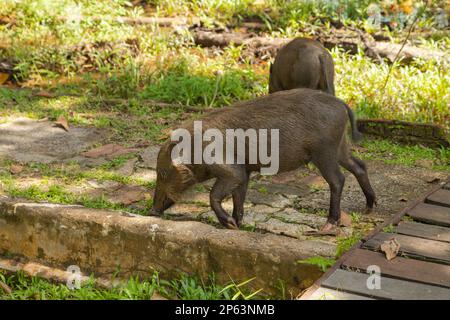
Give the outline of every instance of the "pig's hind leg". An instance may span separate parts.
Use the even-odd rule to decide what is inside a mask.
[[[337,160],[336,153],[338,152],[332,152],[332,148],[328,148],[323,151],[312,156],[312,161],[317,167],[329,185],[330,189],[330,203],[328,219],[325,225],[320,230],[326,232],[336,228],[339,222],[341,213],[340,208],[341,196],[345,181],[345,177],[341,171]]]
[[[370,183],[368,175],[366,166],[364,162],[348,153],[342,156],[339,162],[341,165],[355,176],[366,198],[366,213],[370,213],[376,203],[376,196],[374,191]]]
[[[229,216],[228,214],[223,208],[221,204],[224,198],[230,195],[237,189],[246,183],[246,177],[245,172],[238,168],[235,168],[228,166],[218,169],[217,179],[210,193],[210,204],[220,223],[224,226],[231,229],[238,229],[238,223],[234,218]],[[240,214],[241,210],[238,208],[234,208],[236,214]],[[236,191],[237,195],[239,192],[239,201],[243,193]],[[242,211],[243,213],[243,202],[242,204]]]

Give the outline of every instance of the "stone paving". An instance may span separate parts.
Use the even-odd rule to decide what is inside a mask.
[[[59,161],[73,157],[91,146],[103,138],[101,131],[95,128],[75,127],[67,131],[62,128],[55,125],[46,119],[37,121],[26,118],[16,118],[9,122],[0,124],[0,156],[10,158],[18,162],[27,163],[33,162],[48,163]]]

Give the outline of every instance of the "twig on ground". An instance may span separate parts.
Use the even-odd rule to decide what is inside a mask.
[[[12,293],[12,289],[5,283],[1,281],[0,282],[0,287],[6,294],[10,294]]]
[[[381,93],[380,96],[383,96],[385,88],[386,88],[388,82],[393,69],[398,59],[410,36],[413,28],[415,24],[418,20],[419,15],[417,14],[412,22],[408,31],[407,35],[404,40],[392,63],[389,67],[388,73],[384,82],[384,84],[381,90],[380,89]]]

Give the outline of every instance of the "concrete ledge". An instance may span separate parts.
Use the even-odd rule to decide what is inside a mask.
[[[320,270],[315,266],[297,263],[297,261],[318,255],[329,257],[334,255],[335,246],[316,240],[306,240],[302,241],[288,237],[240,231],[219,229],[199,222],[165,220],[155,217],[143,217],[122,212],[90,209],[84,207],[39,203],[29,203],[4,197],[0,201],[0,255],[17,255],[44,265],[65,270],[70,265],[78,265],[83,273],[105,278],[120,270],[120,277],[126,277],[133,274],[150,275],[156,270],[166,277],[177,276],[179,271],[197,275],[203,278],[214,272],[219,282],[226,283],[232,279],[237,282],[257,277],[252,283],[254,288],[262,288],[269,293],[276,293],[280,284],[280,280],[284,282],[285,289],[295,295],[313,283],[321,274]]]

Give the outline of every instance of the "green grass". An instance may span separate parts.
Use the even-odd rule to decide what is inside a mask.
[[[393,68],[386,86],[384,86],[389,69],[388,65],[376,63],[364,56],[362,52],[356,55],[349,55],[337,50],[331,50],[336,66],[336,95],[355,108],[359,117],[394,119],[419,122],[433,122],[448,126],[448,120],[450,116],[450,111],[447,104],[450,98],[450,80],[449,65],[445,63],[439,63],[431,61],[427,62],[417,61],[410,65],[397,65]]]
[[[318,0],[303,0],[299,1],[277,0],[254,1],[250,0],[195,0],[191,1],[175,0],[152,0],[148,2],[155,5],[159,13],[164,15],[183,15],[190,13],[200,17],[206,26],[220,25],[238,23],[248,18],[257,17],[264,22],[269,30],[281,30],[285,32],[293,29],[297,29],[307,24],[321,24],[320,18],[326,21],[339,20],[345,23],[355,22],[362,23],[367,19],[367,9],[370,3],[377,3],[386,10],[392,20],[398,22],[398,30],[405,26],[405,15],[389,10],[391,2],[372,0],[338,0],[334,1]],[[424,1],[416,1],[415,5],[422,15],[420,21],[425,26],[433,25],[431,20],[433,9],[438,6],[443,7],[443,2],[436,1],[432,6],[424,8]]]
[[[29,92],[14,92],[0,87],[0,112],[2,116],[17,114],[56,119],[61,113],[70,116],[74,124],[90,124],[111,129],[122,139],[155,139],[167,125],[159,125],[157,119],[165,119],[170,124],[180,116],[182,110],[156,111],[143,101],[150,99],[192,105],[219,107],[264,94],[267,90],[268,64],[264,61],[253,64],[242,58],[242,48],[231,46],[213,54],[208,50],[192,46],[192,37],[185,31],[170,32],[154,26],[134,26],[112,22],[111,16],[135,16],[143,13],[142,8],[131,6],[126,0],[96,2],[67,0],[56,3],[49,0],[30,0],[18,2],[10,0],[0,9],[0,16],[14,17],[14,25],[0,25],[0,41],[6,45],[0,49],[2,56],[14,63],[17,79],[21,85],[42,87],[53,92],[79,94],[81,98],[65,97],[51,99],[33,98]],[[447,125],[450,113],[446,102],[450,99],[448,63],[416,61],[409,65],[395,65],[385,88],[383,88],[388,71],[388,65],[376,63],[363,54],[349,55],[339,50],[332,50],[336,66],[336,86],[338,95],[356,109],[360,116],[437,123]],[[268,24],[270,34],[291,36],[300,35],[299,27],[312,26],[328,29],[327,23],[316,18],[328,16],[357,22],[366,18],[365,10],[371,1],[306,1],[267,0],[259,6],[248,0],[228,1],[211,0],[187,1],[162,0],[148,2],[155,6],[157,15],[190,14],[197,15],[206,21],[238,22],[247,17],[258,16]],[[441,40],[420,40],[424,46],[447,50],[450,43],[445,37]],[[56,17],[78,12],[87,18],[78,23],[66,23]],[[103,103],[110,98],[129,99],[123,103]],[[103,21],[88,20],[90,16],[104,16]],[[440,4],[436,2],[428,15]],[[391,34],[396,41],[396,34]]]
[[[393,233],[395,230],[395,226],[391,224],[389,224],[389,225],[383,228],[382,231],[388,233]]]
[[[10,196],[23,198],[36,201],[40,201],[63,204],[78,204],[89,208],[102,209],[122,210],[133,211],[134,213],[143,214],[151,208],[151,202],[147,203],[150,207],[142,209],[133,209],[117,203],[114,203],[102,196],[98,197],[92,197],[85,195],[77,195],[67,191],[62,187],[58,185],[52,185],[46,190],[36,185],[34,185],[21,189],[9,186],[6,191]]]
[[[342,237],[338,237],[337,240],[336,259],[340,257],[358,242],[360,241],[363,236],[364,235],[359,232],[354,231],[351,235]]]
[[[257,298],[259,293],[263,293],[259,290],[253,291],[248,286],[252,279],[237,284],[232,281],[228,285],[222,286],[217,283],[214,276],[212,274],[207,281],[203,281],[196,277],[180,273],[179,277],[172,280],[167,280],[161,279],[156,271],[149,279],[141,279],[133,277],[117,286],[109,289],[97,288],[92,277],[88,282],[84,283],[80,289],[71,290],[64,284],[60,284],[52,283],[37,277],[30,277],[21,272],[10,275],[6,275],[0,271],[0,281],[8,285],[12,290],[12,294],[7,294],[0,289],[0,300],[106,300],[147,300],[151,298],[155,292],[169,299],[194,300],[223,300],[248,299]]]
[[[326,272],[336,261],[335,259],[327,258],[320,256],[314,256],[307,259],[298,261],[298,263],[305,264],[314,265],[318,266],[321,270],[322,272]]]
[[[362,142],[363,151],[356,151],[363,159],[379,160],[389,164],[397,164],[409,166],[419,166],[424,160],[430,164],[429,166],[431,169],[445,171],[450,171],[450,149],[442,147],[439,149],[434,149],[418,145],[405,145],[385,140],[377,140],[367,139]]]
[[[355,212],[350,212],[350,215],[352,223],[357,224],[361,221],[362,216],[361,213]]]

